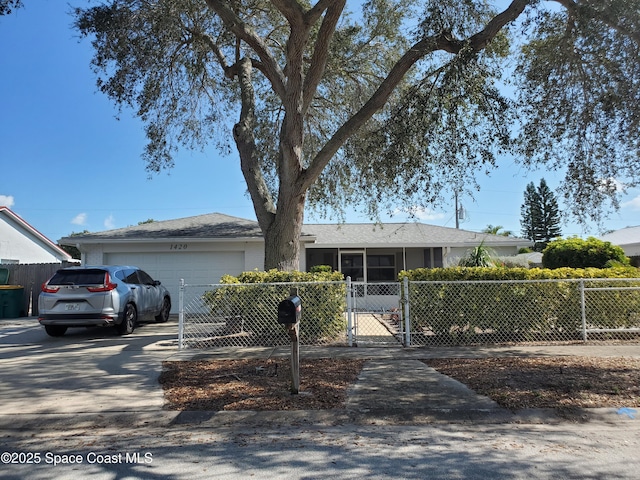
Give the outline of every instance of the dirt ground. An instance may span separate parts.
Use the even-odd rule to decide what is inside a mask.
[[[289,359],[271,360],[256,360],[165,362],[160,381],[164,389],[168,410],[315,410],[344,408],[347,387],[355,382],[365,360],[324,359],[300,360],[300,395],[290,394],[291,379]],[[435,359],[423,360],[427,365],[465,384],[473,390],[491,398],[504,407],[514,410],[529,408],[613,407],[640,407],[640,359],[615,358],[567,357],[519,358],[456,359]]]
[[[300,360],[300,382],[298,395],[291,395],[291,373],[289,359],[269,360],[243,360],[164,362],[160,382],[164,389],[167,408],[174,410],[208,410],[212,411],[229,410],[317,410],[342,408],[346,399],[346,391],[348,386],[355,381],[365,360],[340,360],[326,359]]]
[[[439,359],[424,361],[427,365],[465,384],[474,391],[491,398],[504,407],[514,410],[527,408],[614,407],[640,407],[640,359],[619,358],[567,357],[517,358],[458,359]]]

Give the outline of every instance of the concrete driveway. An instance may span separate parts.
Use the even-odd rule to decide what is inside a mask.
[[[27,414],[74,414],[108,412],[131,412],[149,409],[157,411],[163,407],[163,396],[157,380],[161,369],[162,360],[177,352],[177,322],[174,318],[163,324],[142,324],[131,335],[117,336],[111,328],[83,328],[69,329],[65,335],[57,338],[49,337],[35,318],[0,321],[0,407],[3,415]]]

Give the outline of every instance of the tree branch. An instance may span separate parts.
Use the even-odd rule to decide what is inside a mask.
[[[609,10],[598,10],[588,4],[590,2],[580,2],[576,0],[552,0],[566,8],[568,12],[575,14],[577,13],[579,9],[584,9],[591,17],[601,21],[618,32],[634,40],[640,46],[640,32],[630,30],[620,23],[619,19],[610,15]]]
[[[271,0],[271,2],[286,19],[291,26],[291,28],[300,28],[303,22],[305,12],[304,11],[302,6],[295,0]]]
[[[326,67],[328,56],[329,46],[339,20],[346,4],[346,0],[334,0],[325,2],[329,4],[326,14],[319,30],[311,61],[311,66],[306,76],[303,94],[303,111],[306,112],[310,105],[313,99]],[[309,23],[319,14],[318,10],[308,12]]]
[[[285,77],[282,71],[279,67],[274,57],[270,52],[268,47],[260,37],[245,23],[236,15],[226,2],[218,0],[206,0],[207,5],[218,15],[229,30],[248,45],[258,56],[263,66],[263,72],[268,79],[275,93],[281,98],[285,98]]]
[[[445,51],[456,55],[465,45],[469,45],[476,51],[482,50],[498,33],[506,24],[516,19],[524,10],[531,0],[513,0],[506,10],[494,17],[481,32],[476,33],[466,41],[456,40],[447,32],[423,39],[411,47],[398,61],[393,67],[385,79],[367,102],[348,120],[336,131],[332,137],[316,155],[302,175],[301,182],[301,188],[310,188],[332,158],[354,132],[360,128],[379,110],[383,107],[395,89],[415,63],[429,54],[438,51]]]
[[[492,18],[484,29],[470,37],[469,42],[473,50],[477,52],[485,48],[490,41],[500,32],[505,25],[515,20],[521,15],[524,10],[533,0],[513,0],[509,7],[499,14]]]
[[[232,78],[236,75],[236,71],[232,65],[229,65],[225,56],[215,40],[208,34],[193,30],[185,27],[188,32],[193,36],[201,38],[209,47],[216,57],[227,78]]]
[[[242,104],[239,122],[233,127],[233,134],[240,156],[241,167],[256,214],[260,227],[264,232],[272,224],[276,209],[275,205],[265,181],[260,167],[254,134],[255,122],[255,95],[251,78],[252,64],[250,59],[244,58],[237,64],[238,68],[237,75],[240,87]]]
[[[313,24],[321,16],[323,12],[327,9],[333,8],[334,6],[338,6],[342,3],[344,3],[343,0],[319,0],[317,4],[308,11],[306,15],[306,20],[308,24]],[[342,5],[341,9],[345,8]]]

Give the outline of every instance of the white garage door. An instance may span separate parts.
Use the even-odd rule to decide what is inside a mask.
[[[172,313],[178,313],[178,303],[180,279],[184,279],[187,284],[212,284],[219,283],[221,277],[226,274],[237,275],[244,270],[244,252],[173,252],[171,253],[110,253],[106,255],[106,263],[113,265],[129,265],[136,266],[147,272],[155,279],[160,280],[169,291],[172,298]]]

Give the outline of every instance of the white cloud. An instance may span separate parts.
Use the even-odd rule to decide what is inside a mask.
[[[71,220],[71,224],[78,225],[85,225],[87,220],[87,214],[85,213],[81,213],[77,215]]]
[[[632,209],[633,210],[640,210],[640,195],[639,195],[629,201],[621,203],[621,207],[625,208],[628,207]]]
[[[4,195],[0,195],[0,206],[4,206],[10,208],[14,205],[15,201],[13,196]]]
[[[598,189],[604,193],[611,193],[624,192],[626,188],[626,185],[616,179],[612,177],[607,178],[599,180]]]
[[[111,229],[115,228],[115,219],[113,215],[111,213],[104,221],[104,225],[107,229]]]

